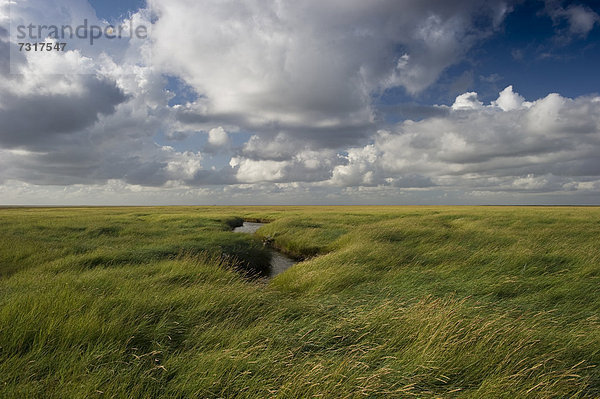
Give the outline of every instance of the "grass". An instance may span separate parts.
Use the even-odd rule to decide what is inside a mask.
[[[158,208],[0,209],[0,397],[13,398],[261,398],[268,397],[301,398],[408,397],[431,398],[577,398],[600,397],[600,250],[600,208],[391,207],[169,207]],[[306,260],[270,281],[245,277],[245,271],[260,272],[270,256],[257,238],[230,231],[244,219],[272,221],[257,232],[285,252]]]

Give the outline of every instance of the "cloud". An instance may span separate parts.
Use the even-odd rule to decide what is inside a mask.
[[[325,149],[317,151],[306,149],[292,154],[288,157],[282,157],[278,160],[249,158],[242,154],[231,159],[230,164],[231,168],[235,171],[235,182],[245,184],[249,183],[268,182],[295,183],[300,182],[310,182],[315,183],[328,181],[330,179],[333,167],[344,162],[342,158],[334,151]]]
[[[293,154],[277,149],[283,142],[273,144],[269,151],[277,153],[280,160],[260,160],[260,153],[254,152],[255,159],[235,157],[231,166],[238,169],[236,176],[238,183],[277,182],[312,182],[319,187],[377,187],[384,193],[388,188],[423,191],[437,190],[467,192],[475,196],[485,193],[569,193],[579,190],[595,190],[600,168],[600,97],[581,97],[572,99],[553,93],[534,101],[527,101],[509,86],[499,93],[498,98],[487,105],[478,100],[477,92],[470,92],[459,95],[452,106],[437,106],[447,111],[418,121],[407,120],[388,130],[380,130],[374,137],[373,143],[360,147],[352,147],[343,152],[312,152],[313,167],[321,172],[315,180],[299,179],[307,170]]]
[[[556,26],[562,21],[566,21],[568,25],[568,34],[572,36],[586,37],[600,21],[600,16],[588,6],[579,4],[569,4],[566,8],[562,6],[561,1],[555,0],[547,0],[546,3],[545,9],[548,14],[553,20]]]
[[[67,135],[94,125],[101,116],[113,114],[117,106],[126,100],[125,94],[114,81],[93,75],[61,75],[41,73],[32,68],[27,59],[22,61],[20,74],[11,75],[5,67],[0,73],[0,89],[2,93],[0,101],[0,146],[7,148],[44,149],[54,141],[56,135]],[[67,52],[64,56],[66,62],[64,64],[81,62],[81,58],[77,52]],[[0,40],[0,56],[5,61],[9,53],[9,43]],[[6,62],[1,63],[6,67]]]
[[[467,92],[456,97],[455,103],[451,106],[452,110],[476,110],[482,107],[483,103],[478,100],[478,96],[476,92]]]
[[[338,165],[333,170],[331,179],[331,183],[335,185],[344,187],[351,186],[369,186],[375,184],[375,169],[372,167],[377,160],[379,155],[377,150],[374,145],[369,145],[362,148],[353,148],[348,150],[348,154],[342,157],[348,162],[344,165]]]
[[[525,102],[525,99],[517,93],[513,93],[513,87],[514,86],[510,85],[500,92],[498,99],[492,102],[491,104],[500,108],[504,111],[510,111],[519,109],[524,106],[528,107],[532,105],[531,103]]]
[[[0,176],[0,181],[16,180],[41,185],[101,184],[111,180],[121,180],[126,184],[149,186],[164,186],[176,181],[192,184],[213,183],[228,183],[232,179],[225,173],[203,170],[201,154],[189,151],[178,151],[154,142],[159,132],[168,130],[172,124],[172,112],[167,104],[169,98],[162,73],[149,66],[117,61],[107,54],[93,58],[86,57],[76,50],[52,53],[45,59],[30,52],[12,59],[13,74],[9,69],[8,48],[15,44],[0,40]],[[143,60],[143,56],[130,54],[132,59]]]
[[[532,102],[527,102],[509,86],[501,92],[497,100],[486,106],[476,100],[476,93],[466,93],[458,97],[447,116],[430,118],[417,122],[408,121],[401,123],[392,131],[380,131],[374,145],[382,154],[372,166],[386,176],[416,174],[429,177],[437,185],[457,185],[465,188],[490,185],[497,190],[564,190],[574,181],[592,178],[600,172],[600,160],[598,156],[600,144],[600,99],[596,97],[565,98],[557,94],[552,94]],[[541,184],[552,179],[553,184]]]
[[[223,147],[229,144],[229,137],[226,131],[221,127],[220,127],[209,130],[208,141],[211,145],[218,147]]]
[[[600,21],[600,16],[589,8],[581,6],[571,6],[564,10],[569,21],[569,26],[571,33],[582,36],[586,36]]]
[[[253,159],[262,159],[275,160],[279,161],[293,158],[296,152],[304,148],[306,148],[307,144],[294,140],[287,135],[281,133],[272,138],[263,138],[258,135],[253,135],[243,146],[242,154],[246,157]]]
[[[441,116],[446,115],[449,111],[446,107],[442,107],[435,105],[427,105],[412,103],[401,103],[403,104],[391,105],[381,105],[378,109],[380,112],[391,117],[396,117],[400,119],[420,120],[423,119],[436,116]]]
[[[237,180],[244,183],[271,182],[278,181],[282,181],[286,173],[285,169],[291,164],[285,161],[257,160],[234,158],[233,157],[230,162],[230,166],[238,169],[236,176]]]
[[[207,143],[203,149],[204,152],[209,153],[228,152],[231,148],[231,141],[229,135],[226,130],[222,127],[209,129]]]
[[[324,1],[289,2],[246,0],[235,4],[219,1],[192,2],[181,0],[155,0],[150,3],[159,17],[153,29],[155,61],[160,68],[186,82],[201,96],[199,100],[178,110],[178,121],[183,124],[202,125],[233,125],[256,133],[268,140],[281,134],[310,143],[313,149],[322,146],[332,147],[357,144],[375,131],[372,96],[389,88],[400,87],[412,94],[418,94],[434,83],[445,69],[461,61],[471,47],[495,31],[509,10],[504,1],[482,3],[466,0],[451,3],[434,1],[410,0],[402,2],[387,0],[369,4],[356,0],[342,2]],[[183,38],[187,44],[183,46],[173,46]]]
[[[0,172],[0,191],[4,197],[35,199],[35,191],[58,201],[67,194],[76,199],[106,195],[131,201],[135,198],[161,198],[161,202],[190,203],[199,198],[226,201],[304,201],[397,202],[399,198],[444,202],[447,195],[464,204],[464,198],[504,198],[509,195],[559,193],[591,198],[600,191],[600,98],[592,96],[570,98],[554,93],[529,102],[508,85],[494,101],[484,103],[476,91],[468,91],[476,76],[472,70],[465,73],[449,88],[464,91],[449,105],[426,105],[419,103],[445,70],[462,62],[472,48],[498,30],[510,6],[504,2],[410,0],[289,2],[248,0],[232,3],[220,1],[152,0],[151,5],[157,13],[150,58],[149,48],[137,42],[105,51],[55,53],[44,59],[19,52],[11,62],[20,74],[9,74],[7,30],[0,30]],[[557,22],[567,23],[569,36],[587,35],[598,23],[597,14],[584,6],[550,3]],[[177,78],[193,95],[172,106],[167,76]],[[382,105],[378,99],[399,91],[411,103]],[[73,0],[76,20],[93,11],[85,1]],[[48,13],[70,13],[48,2]],[[148,10],[130,16],[135,20],[146,20]],[[480,80],[493,84],[499,79],[493,74]]]

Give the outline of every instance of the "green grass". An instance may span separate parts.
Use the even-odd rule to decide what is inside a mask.
[[[295,398],[413,397],[426,398],[600,398],[600,208],[412,207],[169,207],[155,208],[0,209],[0,398],[259,398],[272,397]],[[245,276],[261,270],[270,257],[259,239],[230,231],[244,220],[272,221],[257,234],[289,254],[306,260],[270,281]]]

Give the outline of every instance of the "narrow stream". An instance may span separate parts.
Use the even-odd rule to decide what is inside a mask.
[[[283,272],[292,266],[297,262],[278,251],[270,248],[271,254],[271,262],[270,264],[271,268],[269,278],[275,277],[277,275]],[[265,223],[244,222],[242,226],[236,228],[232,231],[250,234],[254,234],[259,228],[265,225]]]

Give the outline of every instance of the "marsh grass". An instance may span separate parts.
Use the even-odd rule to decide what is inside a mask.
[[[600,258],[600,210],[596,208],[306,207],[267,207],[223,208],[185,208],[0,209],[0,397],[17,398],[114,397],[118,398],[267,397],[571,398],[600,396]],[[272,221],[257,232],[287,252],[307,259],[268,282],[245,278],[239,267],[263,264],[266,255],[260,240],[230,231],[243,220]]]

